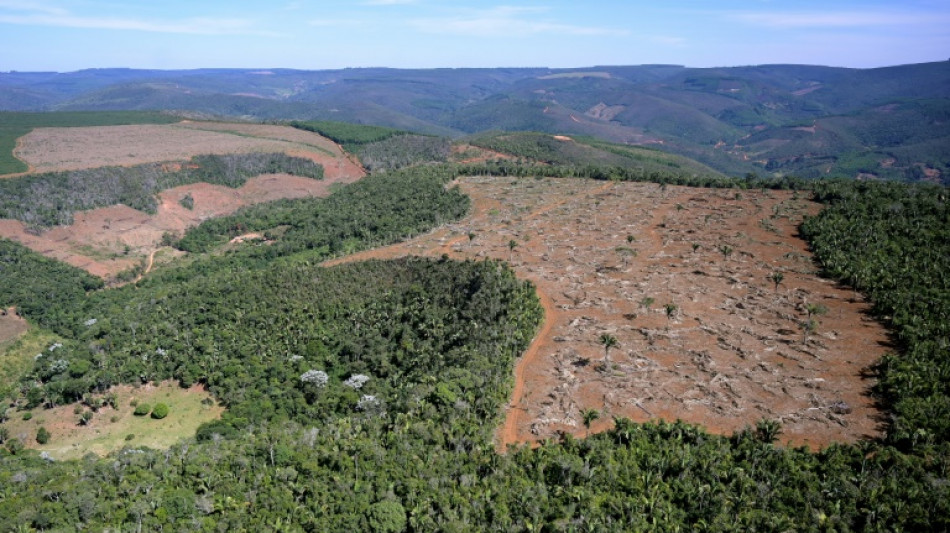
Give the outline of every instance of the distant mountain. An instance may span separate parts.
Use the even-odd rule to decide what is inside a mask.
[[[646,145],[693,158],[728,174],[828,175],[950,182],[950,61],[864,70],[802,65],[776,65],[698,69],[672,65],[603,66],[580,69],[444,69],[408,70],[380,68],[307,71],[280,69],[205,69],[181,71],[98,69],[67,73],[0,73],[0,110],[174,110],[249,120],[322,119],[389,126],[428,134],[459,136],[492,130],[545,132],[592,136],[619,143]]]

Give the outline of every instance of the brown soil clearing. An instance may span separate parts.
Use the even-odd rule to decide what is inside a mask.
[[[0,236],[17,241],[46,256],[61,260],[107,279],[135,266],[148,264],[165,232],[180,233],[204,220],[229,214],[246,205],[284,198],[328,195],[333,184],[353,182],[366,174],[339,146],[318,135],[284,126],[220,123],[182,123],[170,125],[159,125],[37,129],[23,138],[17,154],[38,171],[66,170],[111,165],[127,165],[185,159],[198,154],[262,151],[278,151],[312,159],[325,167],[325,179],[315,180],[282,174],[255,177],[238,189],[206,184],[185,185],[159,193],[160,204],[156,214],[151,215],[120,205],[76,213],[72,225],[53,228],[39,235],[30,234],[20,221],[0,219]],[[179,203],[189,193],[194,200],[194,209],[188,210]]]
[[[0,309],[0,347],[14,340],[27,331],[29,326],[25,319],[18,316],[15,308],[9,308],[7,309]]]
[[[347,257],[343,261],[416,255],[510,259],[519,275],[535,283],[547,314],[542,330],[518,364],[514,394],[498,438],[499,447],[554,438],[560,431],[584,436],[581,412],[589,407],[602,413],[592,430],[606,430],[616,415],[639,421],[683,419],[717,433],[732,433],[765,418],[782,422],[784,443],[821,448],[832,442],[850,442],[879,435],[879,415],[867,393],[871,383],[861,376],[888,348],[886,331],[866,315],[868,305],[851,291],[819,277],[805,243],[795,235],[803,215],[816,213],[820,207],[785,191],[724,191],[643,184],[560,179],[464,178],[459,185],[474,199],[474,211],[462,221],[407,242]],[[806,303],[826,306],[816,330],[805,338],[802,328]],[[605,352],[598,338],[610,333],[619,341],[604,370]],[[768,276],[781,271],[785,278],[777,289]],[[512,239],[518,244],[512,253],[507,246]]]

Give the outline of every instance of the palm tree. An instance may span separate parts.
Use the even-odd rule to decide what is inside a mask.
[[[587,431],[585,436],[589,437],[590,433],[590,429],[592,422],[600,418],[600,413],[594,409],[589,408],[583,410],[581,414],[582,414],[583,423]]]
[[[637,251],[631,248],[622,246],[615,249],[615,250],[621,257],[624,267],[626,267],[630,257],[637,257]]]
[[[618,340],[612,335],[604,333],[600,337],[600,342],[604,347],[605,351],[605,355],[604,370],[608,369],[610,365],[609,354],[610,349],[615,347],[619,345]]]
[[[676,314],[678,306],[672,303],[667,303],[664,307],[665,312],[669,320],[672,320]]]
[[[768,276],[768,279],[775,284],[775,291],[777,292],[779,286],[784,279],[784,275],[781,271],[776,271]]]
[[[808,303],[805,305],[806,319],[801,322],[801,328],[803,332],[803,344],[807,344],[808,336],[811,333],[817,330],[818,322],[815,316],[825,314],[828,310],[828,308],[822,304],[814,304]]]

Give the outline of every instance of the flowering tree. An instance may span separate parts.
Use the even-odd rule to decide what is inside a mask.
[[[315,370],[311,369],[301,375],[300,378],[301,382],[306,383],[311,383],[320,388],[324,387],[328,382],[328,374],[321,370]]]

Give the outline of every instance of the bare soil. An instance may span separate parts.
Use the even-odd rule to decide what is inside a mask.
[[[468,144],[453,144],[452,148],[451,161],[464,164],[478,163],[482,163],[493,160],[510,160],[515,158],[510,155]]]
[[[28,330],[28,324],[25,319],[18,316],[15,308],[8,308],[6,309],[0,309],[0,348],[4,347],[7,343],[14,341]]]
[[[160,204],[156,214],[152,215],[120,205],[76,213],[72,225],[53,228],[39,235],[28,233],[24,224],[14,220],[0,220],[0,236],[17,241],[46,256],[61,260],[107,279],[138,265],[148,266],[165,232],[180,233],[204,220],[229,214],[246,205],[284,198],[328,195],[333,184],[353,182],[365,175],[365,171],[337,145],[319,135],[283,126],[223,123],[185,122],[180,124],[75,128],[40,128],[22,138],[17,154],[37,171],[69,170],[110,165],[127,165],[185,159],[198,154],[262,151],[280,151],[314,160],[325,168],[323,181],[280,174],[255,177],[238,189],[200,183],[169,189],[159,194]],[[189,193],[194,198],[194,209],[188,210],[178,202]]]
[[[535,283],[547,316],[541,330],[516,367],[514,394],[496,441],[501,451],[509,444],[538,442],[566,432],[583,437],[582,411],[591,407],[601,412],[591,431],[603,431],[612,425],[612,416],[624,416],[636,421],[681,419],[727,435],[765,418],[782,422],[783,443],[820,448],[834,442],[851,442],[880,435],[880,414],[867,392],[872,383],[863,373],[890,348],[884,328],[866,315],[869,307],[855,292],[818,277],[812,257],[795,230],[804,215],[816,213],[821,207],[788,191],[733,191],[564,179],[463,178],[458,184],[475,201],[472,213],[461,221],[407,242],[351,256],[341,261],[414,255],[509,259],[518,275]],[[803,330],[807,303],[828,308],[809,335]],[[609,333],[619,341],[606,362],[600,335]],[[768,277],[775,271],[785,275],[778,287]]]
[[[64,128],[37,128],[22,138],[14,154],[29,165],[36,172],[69,170],[114,165],[118,166],[186,159],[196,155],[259,152],[295,152],[312,154],[315,159],[326,158],[334,163],[346,163],[348,159],[337,145],[317,134],[284,126],[205,122],[183,122],[169,125],[142,125]],[[326,165],[327,177],[332,178],[348,170],[345,165]]]

